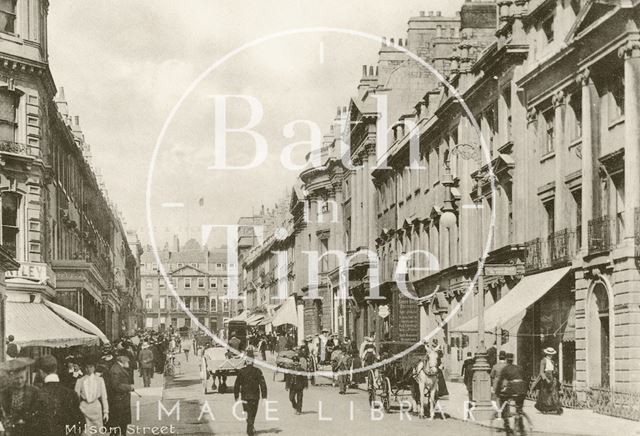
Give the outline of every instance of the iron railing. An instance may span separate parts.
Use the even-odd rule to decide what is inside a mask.
[[[537,238],[525,243],[526,250],[525,265],[525,271],[532,272],[551,267],[560,266],[569,263],[578,252],[580,247],[580,229],[565,229],[560,231],[555,232],[546,238]]]
[[[606,215],[590,220],[588,230],[589,254],[596,254],[610,251],[614,247],[621,242],[624,231],[623,215],[620,213],[615,216]]]
[[[561,404],[564,408],[579,409],[591,409],[596,413],[638,421],[640,421],[640,391],[625,390],[619,389],[614,390],[609,387],[596,387],[578,389],[572,384],[563,383],[560,387],[559,391]],[[527,399],[536,401],[538,396],[539,391],[532,388],[535,383],[535,379],[531,381],[530,388],[527,394]]]

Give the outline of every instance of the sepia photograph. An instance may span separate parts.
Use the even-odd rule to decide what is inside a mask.
[[[367,435],[640,436],[640,0],[0,0],[0,373],[0,436],[179,435]]]

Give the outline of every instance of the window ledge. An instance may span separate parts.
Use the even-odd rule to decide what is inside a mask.
[[[625,121],[625,116],[622,116],[614,120],[609,123],[608,128],[610,130],[621,124],[623,124]]]
[[[24,44],[24,41],[17,34],[13,34],[4,32],[0,32],[0,39],[2,39],[16,43],[22,45]]]
[[[540,163],[542,163],[555,157],[555,151],[551,151],[544,155],[540,158]]]

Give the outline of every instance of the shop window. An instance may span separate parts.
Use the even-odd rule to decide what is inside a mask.
[[[15,34],[16,8],[16,0],[0,0],[0,32],[7,33]]]
[[[15,258],[17,255],[17,237],[19,232],[18,219],[21,195],[13,192],[6,192],[1,195],[2,207],[2,244]]]

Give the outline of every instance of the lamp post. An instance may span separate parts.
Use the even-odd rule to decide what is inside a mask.
[[[494,415],[491,400],[490,366],[488,362],[484,339],[485,333],[484,313],[485,307],[484,284],[483,257],[481,253],[477,262],[477,288],[479,296],[479,304],[477,322],[478,343],[473,368],[472,390],[474,405],[473,414],[476,419],[481,421],[490,420]],[[482,248],[482,238],[483,218],[481,209],[482,193],[481,182],[483,178],[480,169],[482,161],[479,147],[469,144],[455,144],[450,153],[467,160],[474,160],[478,165],[479,169],[475,176],[476,184],[476,200],[478,204],[479,236],[478,248]],[[447,198],[451,199],[450,187],[452,183],[448,183]],[[449,167],[447,161],[446,169],[450,180]]]

